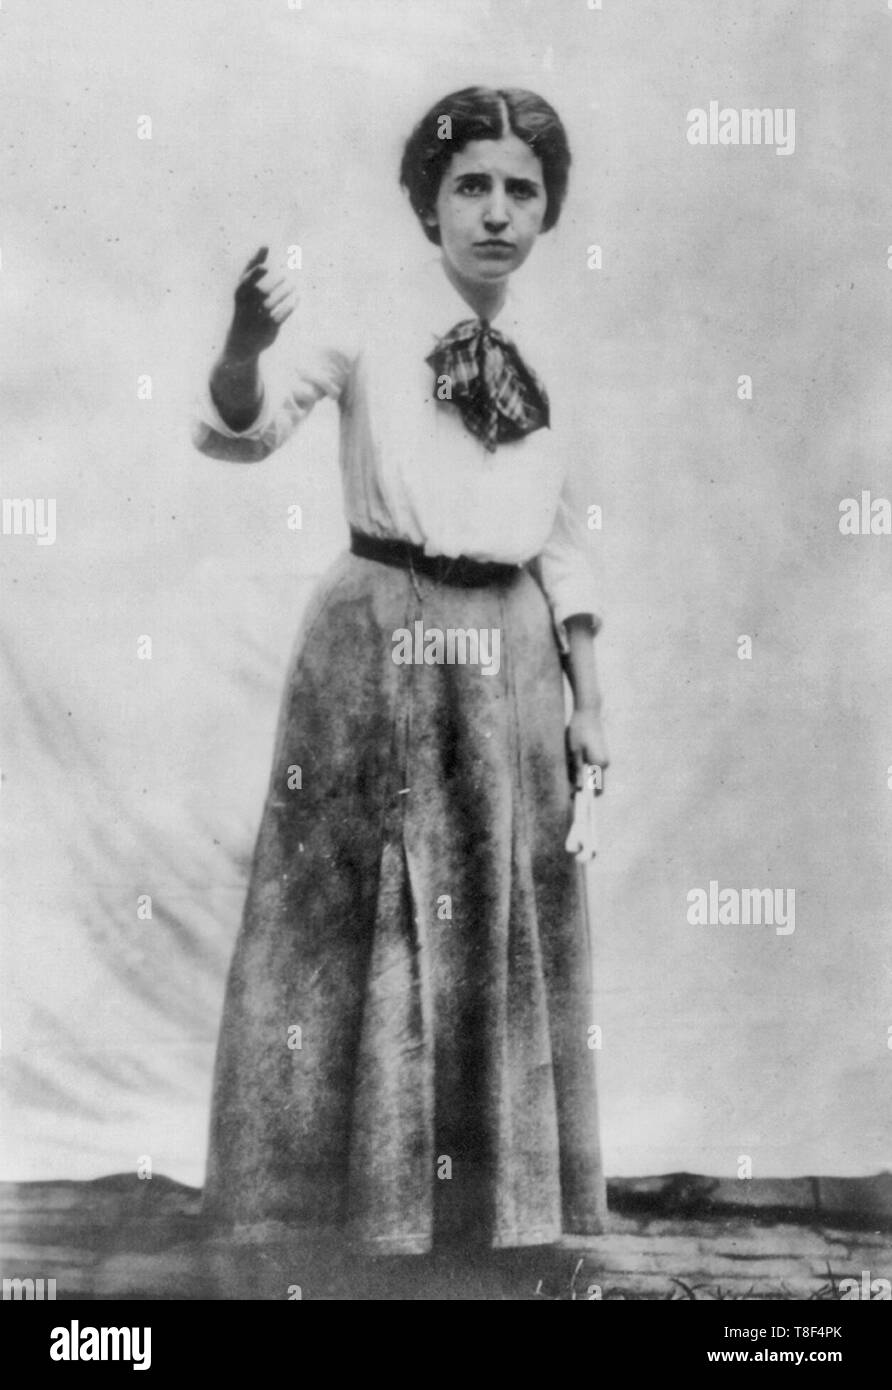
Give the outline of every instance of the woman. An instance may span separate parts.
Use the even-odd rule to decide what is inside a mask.
[[[593,650],[597,627],[585,550],[586,529],[567,499],[555,383],[539,376],[548,353],[509,289],[509,278],[560,215],[571,160],[564,130],[553,108],[530,91],[471,88],[446,97],[422,119],[406,145],[400,176],[422,228],[440,255],[347,335],[299,348],[286,400],[269,400],[257,364],[294,308],[294,294],[258,251],[240,279],[232,324],[195,430],[197,447],[222,459],[257,460],[279,447],[323,395],[340,404],[342,486],[352,542],[312,599],[291,665],[245,911],[229,978],[216,1066],[205,1210],[227,1224],[278,1220],[322,1231],[347,1230],[375,1252],[418,1253],[452,1240],[500,1247],[549,1243],[563,1232],[597,1232],[604,1212],[592,1050],[588,947],[574,864],[564,849],[570,803],[566,753],[578,779],[584,764],[607,767]],[[576,703],[565,741],[562,664]]]

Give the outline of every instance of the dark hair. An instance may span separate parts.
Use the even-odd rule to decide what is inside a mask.
[[[525,142],[541,162],[547,199],[542,231],[550,230],[557,222],[566,193],[571,156],[565,129],[555,110],[540,95],[524,89],[494,89],[475,85],[450,94],[432,107],[416,126],[404,149],[399,178],[428,239],[440,245],[439,227],[428,225],[424,218],[434,209],[442,180],[453,155],[474,140],[498,140],[511,132]],[[449,117],[449,126],[442,124],[445,117]],[[448,137],[443,135],[444,128],[451,131]]]

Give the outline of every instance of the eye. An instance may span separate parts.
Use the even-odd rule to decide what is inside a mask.
[[[472,196],[486,192],[488,188],[488,182],[484,175],[469,175],[462,178],[458,184],[457,189],[458,193]]]
[[[515,199],[524,200],[528,200],[536,197],[538,193],[538,189],[536,185],[529,183],[522,182],[510,184],[509,191]]]

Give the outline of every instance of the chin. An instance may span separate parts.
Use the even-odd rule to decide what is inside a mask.
[[[507,278],[515,268],[515,262],[505,263],[493,263],[481,265],[478,261],[467,271],[467,278],[482,283],[491,283],[498,280]]]

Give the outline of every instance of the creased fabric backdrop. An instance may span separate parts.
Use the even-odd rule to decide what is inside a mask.
[[[196,456],[187,437],[190,402],[220,341],[235,275],[259,244],[302,247],[301,285],[307,305],[374,298],[380,267],[429,253],[395,185],[402,138],[436,96],[472,81],[535,86],[566,116],[576,157],[568,212],[525,270],[575,348],[579,506],[602,505],[604,530],[591,536],[608,618],[598,642],[613,762],[601,810],[602,855],[594,871],[604,1147],[609,1174],[691,1170],[733,1176],[747,1154],[755,1175],[865,1174],[890,1165],[890,645],[892,537],[839,535],[840,500],[890,494],[889,198],[887,168],[892,13],[878,0],[603,1],[503,0],[303,0],[112,3],[8,3],[2,9],[2,496],[57,499],[56,544],[2,535],[2,1039],[4,1178],[89,1178],[151,1159],[155,1173],[201,1182],[215,1030],[266,781],[284,666],[309,588],[345,541],[337,488],[335,411],[321,407],[300,436],[264,465],[241,468]],[[691,147],[686,112],[714,99],[726,107],[795,107],[797,149]],[[795,889],[796,931],[689,925],[686,894],[709,885]],[[293,319],[275,351],[280,367],[301,326]],[[752,375],[753,401],[738,400],[739,375]],[[752,661],[737,659],[739,635],[753,637]],[[293,503],[303,507],[303,530],[285,525]],[[152,895],[151,921],[136,915],[141,894]],[[603,268],[588,269],[590,245],[602,246]],[[152,660],[136,658],[142,635],[152,636]],[[151,376],[152,399],[137,399],[140,376]]]

